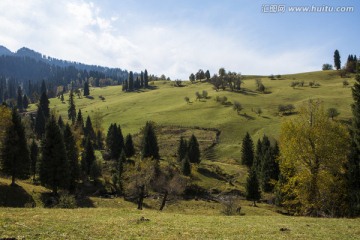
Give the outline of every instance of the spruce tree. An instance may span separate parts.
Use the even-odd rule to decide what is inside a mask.
[[[17,98],[17,107],[20,112],[22,112],[24,110],[23,103],[23,99],[22,90],[20,86],[18,86],[17,95],[18,93]]]
[[[40,172],[39,172],[41,184],[47,186],[51,188],[54,194],[57,194],[58,188],[64,189],[68,189],[69,185],[69,166],[67,158],[64,140],[59,127],[54,116],[52,116],[46,126],[45,137],[43,141],[42,148],[42,156],[40,164]]]
[[[341,64],[340,55],[338,50],[335,50],[334,55],[334,65],[336,69],[337,70],[341,69]]]
[[[93,128],[91,120],[89,116],[87,116],[84,132],[85,136],[89,136],[91,139],[95,139],[96,137],[95,132]]]
[[[40,98],[39,107],[43,113],[46,120],[47,119],[50,117],[50,113],[49,104],[50,103],[46,94],[47,93],[42,93],[41,97]]]
[[[123,191],[123,179],[124,165],[126,161],[125,151],[122,151],[119,158],[117,160],[115,164],[115,172],[113,176],[113,182],[115,185],[119,194],[121,194]]]
[[[40,94],[41,94],[45,93],[46,95],[47,91],[46,84],[45,85],[45,80],[42,80],[41,88],[40,92],[41,90]]]
[[[17,178],[21,179],[25,179],[29,177],[30,169],[30,159],[29,152],[26,140],[25,130],[20,117],[16,109],[12,109],[12,114],[11,125],[6,129],[5,133],[5,137],[3,142],[1,158],[1,168],[2,172],[12,177],[11,185],[14,186]]]
[[[144,88],[144,74],[141,70],[140,79],[140,87],[143,88]]]
[[[84,91],[83,95],[85,96],[89,96],[90,94],[89,84],[88,81],[85,81],[84,86]]]
[[[251,170],[250,168],[248,179],[247,177],[246,190],[246,196],[247,200],[253,201],[253,206],[256,206],[256,201],[260,200],[261,196],[261,193],[259,188],[259,184],[257,176],[256,169],[252,168]]]
[[[352,109],[353,115],[352,124],[350,133],[351,139],[351,149],[350,153],[348,157],[347,171],[348,193],[348,200],[350,208],[349,211],[352,216],[360,215],[360,64],[357,62],[357,72],[355,78],[355,83],[352,89],[352,94],[354,102],[352,105]]]
[[[35,124],[35,133],[37,134],[38,138],[41,138],[45,132],[46,119],[45,118],[43,111],[42,112],[41,108],[38,108],[36,115]]]
[[[26,94],[23,96],[22,104],[23,102],[23,108],[24,110],[28,108],[29,106],[29,100]]]
[[[185,158],[182,159],[181,164],[181,171],[184,176],[190,176],[191,174],[191,164],[189,158],[190,157],[186,154]]]
[[[185,158],[188,152],[188,145],[186,140],[182,137],[180,139],[179,145],[177,151],[177,160],[180,162]]]
[[[77,115],[76,123],[75,124],[75,128],[80,130],[82,132],[84,129],[84,123],[81,110],[80,108]]]
[[[74,99],[74,95],[72,89],[70,92],[69,100],[68,115],[68,119],[71,120],[72,124],[74,125],[75,124],[76,116],[76,109]]]
[[[32,140],[32,142],[30,148],[30,163],[31,161],[30,168],[30,172],[33,177],[33,181],[35,181],[35,179],[37,171],[37,166],[39,150],[38,146],[35,141],[36,140]]]
[[[149,158],[160,159],[159,151],[156,134],[155,131],[153,124],[151,122],[147,122],[144,129],[144,133],[142,143],[142,158]]]
[[[93,145],[89,137],[86,138],[86,139],[84,151],[82,157],[81,165],[82,167],[83,172],[87,175],[90,176],[92,167],[93,167],[94,162],[96,165],[96,157],[94,151]]]
[[[134,156],[135,152],[135,150],[131,134],[129,134],[126,136],[125,143],[125,149],[126,157],[130,157]]]
[[[61,114],[58,119],[58,125],[61,130],[63,130],[65,126],[61,116]]]
[[[252,167],[254,159],[254,147],[253,142],[248,132],[247,132],[242,142],[242,149],[241,162],[242,164],[247,166],[250,168]]]
[[[148,88],[148,84],[149,80],[148,77],[148,73],[146,69],[145,68],[144,75],[144,87],[147,88]]]
[[[70,124],[66,124],[64,131],[64,138],[66,153],[69,169],[69,191],[72,192],[76,189],[76,183],[78,180],[80,176],[80,169],[78,159],[78,150],[76,145],[76,141],[70,126],[68,125]]]
[[[103,138],[101,130],[98,130],[96,136],[96,145],[97,149],[102,150],[104,148],[103,143]]]
[[[200,159],[200,152],[199,145],[197,139],[193,133],[189,141],[188,148],[188,154],[189,160],[192,164],[193,163],[199,164],[201,160]]]
[[[131,71],[129,72],[128,81],[128,89],[129,91],[133,91],[134,89],[134,81],[133,72]]]

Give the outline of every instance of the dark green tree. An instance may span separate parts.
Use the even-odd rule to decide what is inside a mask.
[[[45,85],[45,80],[42,80],[41,89],[40,90],[40,94],[41,94],[45,93],[46,95],[47,91],[46,84]]]
[[[25,130],[20,117],[16,109],[12,109],[12,114],[11,125],[7,128],[5,132],[5,136],[4,140],[2,144],[1,155],[1,169],[4,174],[11,176],[12,180],[11,186],[15,186],[15,179],[25,179],[29,177],[30,169],[30,159],[29,152],[26,140]]]
[[[43,111],[42,112],[41,108],[38,108],[36,115],[35,124],[35,133],[37,134],[38,138],[41,138],[45,132],[46,119],[45,118]]]
[[[92,167],[93,167],[94,162],[96,165],[96,157],[94,151],[93,145],[89,137],[87,137],[86,140],[83,154],[82,155],[81,165],[82,169],[85,174],[85,175],[90,176]]]
[[[135,152],[135,150],[131,134],[128,134],[125,139],[125,149],[126,157],[130,157],[134,156]]]
[[[196,81],[195,80],[195,76],[192,72],[189,77],[189,80],[192,82]]]
[[[70,124],[66,124],[64,131],[64,138],[66,153],[69,169],[69,191],[72,192],[76,189],[76,184],[80,177],[80,170],[78,158],[79,155],[78,150],[76,145],[76,141],[70,126],[68,125]]]
[[[30,165],[30,172],[33,177],[33,181],[35,181],[37,170],[38,157],[39,151],[38,145],[36,143],[34,139],[33,138],[30,148],[30,160],[31,164]]]
[[[104,148],[103,141],[103,135],[101,131],[102,130],[98,130],[96,136],[96,147],[97,149],[102,150]]]
[[[146,69],[145,68],[144,75],[144,87],[147,88],[148,88],[149,78],[148,77],[148,73]]]
[[[355,78],[355,83],[352,89],[352,95],[354,101],[352,105],[352,110],[353,116],[351,129],[350,133],[351,139],[351,150],[348,158],[347,171],[348,193],[348,202],[350,207],[349,212],[351,216],[360,216],[360,65],[358,62],[357,67],[357,72]]]
[[[89,136],[90,138],[94,140],[96,138],[95,131],[94,131],[90,117],[89,115],[86,120],[85,129],[84,127],[84,132],[85,136]]]
[[[75,124],[75,128],[80,130],[81,131],[85,130],[84,129],[84,123],[81,110],[80,108],[77,115],[76,123]]]
[[[158,143],[157,142],[157,138],[154,127],[153,123],[152,123],[148,121],[145,126],[144,131],[142,142],[142,149],[141,154],[142,152],[142,158],[149,158],[160,159]]]
[[[74,99],[74,95],[72,90],[70,91],[69,100],[68,115],[68,119],[71,120],[71,121],[73,125],[75,124],[76,116],[76,109]]]
[[[63,130],[65,126],[65,125],[62,119],[61,114],[58,119],[58,125],[61,130]]]
[[[254,159],[254,145],[252,140],[248,132],[247,132],[242,142],[242,149],[241,162],[242,164],[247,166],[250,168],[252,167]]]
[[[180,163],[187,155],[188,153],[188,145],[186,140],[182,137],[180,139],[179,145],[177,151],[177,158]]]
[[[122,84],[122,91],[128,91],[128,81],[126,80],[124,80]]]
[[[201,160],[200,157],[200,152],[199,145],[197,139],[193,133],[189,141],[188,148],[188,155],[190,163],[194,163],[199,164]]]
[[[334,55],[334,65],[336,69],[337,70],[341,69],[341,64],[340,55],[338,50],[335,50]]]
[[[128,81],[128,89],[129,91],[133,91],[134,89],[134,79],[133,72],[131,71],[129,72]]]
[[[187,154],[183,160],[182,158],[181,165],[181,170],[182,174],[186,176],[190,176],[191,174],[191,164],[188,156]]]
[[[23,96],[23,101],[22,99],[23,105],[23,109],[27,109],[29,106],[29,100],[26,94]]]
[[[210,77],[210,73],[208,69],[205,73],[205,76],[207,80],[209,80],[211,76]]]
[[[84,86],[84,91],[83,95],[85,96],[89,96],[90,94],[89,84],[88,81],[85,81]]]
[[[119,158],[117,159],[115,167],[115,172],[113,176],[113,183],[114,183],[119,194],[123,193],[123,179],[124,165],[126,161],[125,151],[122,151]]]
[[[20,112],[22,112],[24,110],[23,103],[23,95],[22,90],[20,86],[18,86],[17,95],[17,107]]]
[[[42,93],[41,97],[40,98],[39,107],[37,108],[40,108],[44,115],[45,119],[48,119],[50,117],[50,113],[49,104],[50,103],[46,94],[47,93]]]
[[[58,189],[68,189],[69,185],[69,166],[67,158],[64,140],[59,127],[54,116],[52,116],[48,122],[46,126],[45,137],[42,144],[42,156],[40,164],[40,172],[39,172],[41,184],[47,186],[51,188],[54,194],[57,194]]]
[[[120,126],[120,124],[118,127],[116,123],[115,124],[111,124],[109,127],[106,139],[107,148],[110,154],[111,159],[118,159],[122,150],[123,150],[124,146],[124,141]]]
[[[246,184],[246,196],[247,200],[253,201],[253,206],[256,206],[256,201],[260,200],[261,196],[261,193],[259,188],[259,184],[257,176],[256,169],[252,168],[253,169],[250,169]]]

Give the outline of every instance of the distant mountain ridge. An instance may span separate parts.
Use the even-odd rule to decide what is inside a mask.
[[[15,52],[10,51],[9,49],[4,46],[0,45],[0,56],[26,57],[28,57],[37,61],[45,62],[45,63],[61,67],[68,67],[72,66],[80,70],[93,71],[97,71],[103,73],[108,77],[119,77],[127,75],[127,71],[120,68],[112,68],[101,66],[96,65],[92,65],[76,62],[64,60],[59,59],[44,55],[31,49],[24,47],[20,48]]]

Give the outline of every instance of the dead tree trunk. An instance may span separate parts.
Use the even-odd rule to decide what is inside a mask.
[[[141,210],[142,210],[143,206],[143,202],[145,193],[144,194],[145,190],[145,186],[143,185],[139,187],[139,192],[138,205],[138,209]]]
[[[161,205],[159,210],[162,211],[166,204],[167,199],[168,195],[168,191],[165,191],[162,201]]]

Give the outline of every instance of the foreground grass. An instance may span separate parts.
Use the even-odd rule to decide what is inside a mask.
[[[360,219],[323,219],[299,217],[289,217],[280,215],[266,216],[253,215],[233,216],[183,214],[170,212],[159,212],[155,210],[147,210],[139,211],[132,208],[101,208],[66,210],[62,209],[46,209],[40,208],[22,209],[0,208],[0,238],[13,237],[20,239],[360,239]]]

